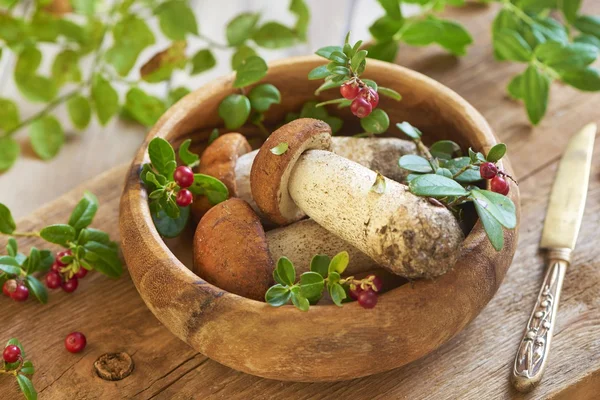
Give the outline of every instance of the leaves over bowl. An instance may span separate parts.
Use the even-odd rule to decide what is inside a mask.
[[[477,222],[464,241],[459,259],[452,270],[435,280],[419,280],[410,285],[404,285],[381,295],[375,309],[365,310],[355,302],[346,304],[341,308],[334,305],[314,306],[307,312],[300,312],[292,306],[272,307],[265,303],[237,296],[212,285],[190,271],[173,253],[157,232],[151,218],[146,191],[139,181],[140,166],[149,160],[146,150],[150,139],[160,137],[176,144],[193,135],[194,142],[207,141],[213,128],[221,126],[217,108],[222,99],[235,92],[233,76],[228,76],[195,91],[171,108],[155,126],[133,161],[122,198],[120,224],[123,252],[136,287],[149,308],[174,334],[214,360],[240,371],[273,379],[300,381],[330,381],[356,378],[402,366],[427,354],[449,340],[469,323],[494,295],[510,264],[516,248],[518,229],[504,231],[504,248],[497,252],[487,238],[481,223]],[[420,128],[430,140],[451,139],[463,147],[486,153],[498,142],[484,118],[462,98],[442,85],[418,73],[387,63],[370,61],[364,76],[402,94],[402,102],[381,97],[382,108],[388,111],[391,125],[404,121]],[[319,82],[306,82],[306,75],[324,62],[316,57],[300,57],[283,60],[272,64],[264,81],[276,85],[281,91],[281,104],[273,105],[266,115],[265,125],[272,128],[284,120],[286,113],[299,111],[304,103],[312,99]],[[356,122],[347,110],[330,107],[329,115]],[[508,195],[519,208],[519,194],[516,188]],[[317,101],[331,100],[335,94],[324,91]],[[240,132],[251,138],[257,132],[241,127]],[[505,157],[500,162],[503,169],[512,172]],[[403,135],[399,130],[389,130],[392,134]]]

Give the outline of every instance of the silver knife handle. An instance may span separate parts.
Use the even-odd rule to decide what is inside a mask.
[[[569,265],[571,249],[551,249],[548,255],[549,265],[533,311],[530,317],[523,337],[520,343],[515,359],[511,379],[514,387],[521,392],[527,392],[533,389],[541,379],[547,362],[554,328],[556,324],[556,317],[561,290],[566,270]]]

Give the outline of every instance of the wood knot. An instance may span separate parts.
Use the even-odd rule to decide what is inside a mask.
[[[104,380],[113,381],[121,380],[130,375],[134,367],[134,362],[130,355],[124,352],[118,353],[107,353],[100,356],[94,363],[94,368],[98,376]]]

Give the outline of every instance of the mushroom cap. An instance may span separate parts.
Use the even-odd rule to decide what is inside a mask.
[[[222,181],[227,188],[231,197],[236,197],[237,195],[235,168],[238,158],[252,150],[251,146],[243,135],[239,133],[227,133],[220,136],[206,148],[202,155],[198,169],[199,173],[212,176]],[[202,196],[197,198],[192,204],[191,210],[194,217],[198,220],[213,206],[206,197]]]
[[[193,254],[194,264],[193,271],[208,282],[229,292],[256,300],[263,301],[266,292],[273,282],[272,275],[274,264],[269,251],[264,231],[259,218],[249,205],[243,200],[236,198],[230,198],[207,211],[197,226],[194,238]]]
[[[331,150],[331,127],[323,121],[307,118],[301,118],[284,125],[271,134],[261,147],[254,161],[251,171],[251,189],[253,198],[260,209],[271,221],[283,225],[302,219],[306,215],[295,204],[288,191],[288,184],[290,175],[298,158],[308,149]],[[281,143],[288,143],[288,151],[280,155],[273,154],[270,150]]]

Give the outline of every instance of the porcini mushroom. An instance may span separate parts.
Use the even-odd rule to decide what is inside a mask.
[[[255,211],[260,212],[252,197],[250,185],[250,171],[258,150],[252,151],[245,137],[238,133],[228,133],[222,135],[206,148],[202,156],[198,172],[212,176],[223,181],[229,190],[231,197],[239,197],[248,202]],[[397,161],[403,155],[416,153],[416,147],[413,142],[396,138],[363,138],[338,136],[331,139],[331,150],[335,153],[356,162],[389,178],[401,182],[406,178],[408,171],[399,167]],[[212,206],[205,197],[199,197],[192,205],[192,212],[197,221]]]
[[[329,126],[321,121],[306,118],[293,121],[279,128],[265,141],[255,159],[251,171],[251,191],[256,204],[267,217],[278,224],[290,224],[307,215],[328,230],[366,254],[382,266],[399,275],[411,278],[439,276],[444,273],[454,265],[464,236],[456,219],[448,209],[431,204],[428,200],[411,194],[406,186],[385,177],[385,190],[382,194],[371,190],[377,176],[375,172],[329,151],[331,130]],[[282,155],[273,154],[270,149],[284,142],[288,144],[288,150]]]

